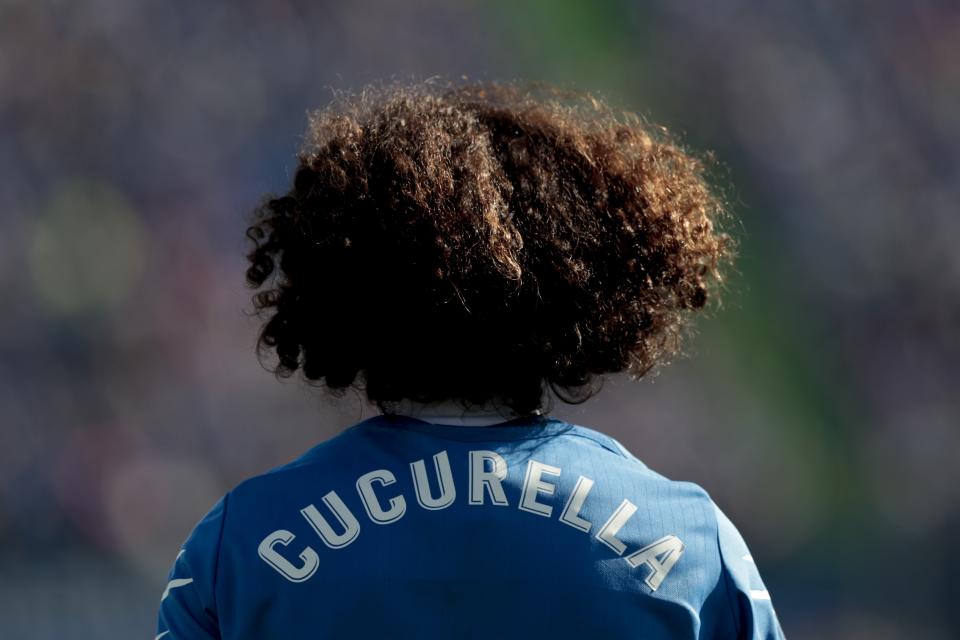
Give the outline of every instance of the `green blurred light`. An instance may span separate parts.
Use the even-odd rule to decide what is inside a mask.
[[[631,25],[630,16],[622,5],[604,0],[593,2],[577,2],[550,0],[532,0],[528,2],[505,2],[501,0],[490,5],[490,17],[494,20],[502,38],[506,39],[493,52],[509,53],[510,58],[503,61],[505,66],[516,69],[519,74],[563,84],[573,83],[577,86],[621,98],[630,97],[639,75],[630,40],[635,34],[636,25]]]
[[[145,262],[142,225],[136,212],[124,195],[107,185],[93,182],[73,181],[61,185],[55,189],[41,209],[31,234],[28,258],[30,271],[38,300],[53,314],[69,315],[114,308],[126,298],[141,276]]]

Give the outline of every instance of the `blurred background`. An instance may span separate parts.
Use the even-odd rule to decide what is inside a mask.
[[[686,357],[640,383],[611,378],[598,397],[576,408],[558,403],[553,414],[610,433],[660,473],[703,484],[742,530],[761,569],[789,639],[954,638],[960,531],[960,185],[960,4],[930,0],[773,3],[755,0],[700,3],[672,0],[571,3],[554,0],[370,2],[126,0],[0,0],[0,437],[0,638],[152,638],[157,605],[178,546],[216,499],[242,479],[282,463],[375,411],[352,393],[337,401],[292,379],[279,383],[257,363],[253,349],[257,325],[243,281],[246,219],[262,193],[286,191],[309,110],[327,104],[333,91],[390,78],[539,79],[590,90],[674,130],[694,149],[713,149],[730,169],[742,254],[721,311],[702,320]]]

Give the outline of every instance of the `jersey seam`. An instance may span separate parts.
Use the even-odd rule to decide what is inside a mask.
[[[220,526],[217,539],[217,545],[214,564],[212,582],[213,608],[217,616],[218,627],[220,617],[219,612],[217,594],[217,581],[220,571],[220,564],[222,544],[224,535],[230,491],[224,495],[223,502],[223,512],[220,521]]]
[[[597,444],[603,448],[615,454],[619,457],[629,460],[629,458],[621,451],[611,446],[606,442],[590,434],[587,434],[580,432],[571,434],[591,441]]]
[[[721,577],[725,594],[725,598],[737,637],[740,637],[742,630],[736,611],[736,607],[732,597],[732,591],[730,588],[731,579],[727,568],[722,546],[720,539],[720,523],[716,511],[716,507],[714,507],[714,517],[716,524],[716,538],[717,546],[720,562],[720,567]]]

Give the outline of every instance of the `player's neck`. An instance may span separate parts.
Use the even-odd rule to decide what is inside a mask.
[[[416,402],[408,399],[395,403],[391,413],[415,417],[425,421],[435,423],[468,426],[487,426],[504,422],[516,418],[517,414],[506,407],[497,407],[492,404],[466,409],[456,400],[447,400],[428,403]],[[535,414],[541,414],[538,409]]]

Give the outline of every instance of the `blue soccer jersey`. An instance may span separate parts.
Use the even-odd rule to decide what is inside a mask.
[[[768,592],[740,534],[700,486],[670,480],[650,470],[614,439],[595,430],[547,416],[528,416],[485,427],[437,424],[413,417],[380,415],[362,421],[288,464],[245,481],[224,495],[189,535],[172,568],[160,603],[158,637],[168,640],[226,639],[287,640],[327,638],[641,638],[648,640],[695,638],[783,638]]]

